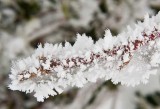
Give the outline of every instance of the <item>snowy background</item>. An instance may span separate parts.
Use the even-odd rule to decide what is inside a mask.
[[[65,41],[69,41],[72,45],[76,38],[76,33],[86,33],[86,35],[91,36],[95,41],[102,37],[105,31],[104,30],[108,28],[110,29],[113,35],[117,35],[119,32],[123,31],[128,24],[132,24],[138,21],[138,20],[142,21],[145,14],[153,15],[157,14],[160,9],[160,0],[0,0],[0,109],[160,109],[160,75],[153,76],[150,78],[150,82],[146,85],[142,85],[134,87],[135,88],[118,85],[111,84],[113,83],[109,81],[99,81],[96,83],[89,84],[84,87],[80,89],[76,88],[72,88],[67,90],[63,93],[59,95],[49,98],[42,103],[37,102],[32,94],[26,94],[22,92],[9,90],[7,87],[10,82],[8,78],[12,61],[22,58],[26,57],[32,53],[39,43],[43,43],[48,42],[55,44],[56,43],[60,43],[64,44]]]

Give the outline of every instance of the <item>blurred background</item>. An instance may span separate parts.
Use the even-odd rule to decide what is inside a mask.
[[[76,38],[76,33],[85,33],[89,36],[95,41],[103,37],[104,31],[105,29],[109,28],[114,36],[124,30],[127,25],[132,24],[138,21],[143,21],[143,18],[146,13],[149,13],[149,15],[155,15],[159,12],[160,8],[160,0],[0,0],[0,109],[160,109],[160,75],[152,76],[149,83],[146,85],[142,85],[134,87],[126,87],[119,85],[113,85],[111,81],[99,81],[96,83],[91,83],[80,89],[76,88],[72,88],[68,89],[63,93],[59,95],[49,98],[42,103],[37,102],[33,95],[34,94],[26,94],[22,92],[9,90],[7,87],[10,81],[8,75],[10,72],[11,62],[20,58],[23,58],[31,55],[39,43],[43,43],[47,42],[55,44],[56,43],[60,43],[64,44],[65,40],[73,44]]]

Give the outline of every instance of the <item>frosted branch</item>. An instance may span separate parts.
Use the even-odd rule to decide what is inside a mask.
[[[120,83],[124,85],[130,86],[134,86],[143,83],[147,83],[149,78],[150,74],[156,74],[159,67],[160,61],[160,38],[160,12],[158,15],[151,18],[146,14],[144,22],[139,22],[133,27],[128,26],[126,31],[121,33],[117,36],[112,36],[110,30],[105,30],[105,36],[103,39],[99,39],[95,44],[92,39],[84,34],[83,35],[77,34],[77,40],[73,46],[66,42],[64,47],[60,44],[51,45],[47,43],[43,46],[40,44],[33,55],[25,59],[20,60],[14,63],[11,70],[10,79],[12,80],[9,88],[13,90],[19,90],[28,93],[35,92],[34,96],[36,97],[38,101],[42,101],[50,95],[54,96],[55,95],[62,93],[65,88],[74,86],[81,87],[89,82],[95,82],[99,79],[110,80],[115,84]]]

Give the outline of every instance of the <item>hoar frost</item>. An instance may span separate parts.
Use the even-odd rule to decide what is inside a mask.
[[[112,36],[110,30],[105,30],[105,36],[103,39],[99,39],[96,43],[89,37],[84,34],[83,35],[77,34],[77,39],[73,47],[70,43],[66,42],[64,47],[60,44],[51,45],[47,43],[42,47],[41,43],[35,51],[33,55],[25,59],[19,60],[12,65],[11,72],[9,76],[11,80],[11,84],[9,86],[10,89],[15,90],[19,90],[28,93],[34,92],[34,96],[36,97],[38,101],[43,101],[51,95],[53,96],[62,93],[65,88],[72,86],[83,87],[86,83],[91,82],[95,82],[99,79],[110,80],[115,84],[120,83],[124,85],[130,86],[134,86],[143,83],[147,83],[150,75],[152,74],[156,74],[160,64],[159,60],[160,58],[160,19],[160,12],[158,15],[151,18],[146,14],[144,22],[139,22],[133,27],[128,26],[126,31],[121,33],[117,36]]]

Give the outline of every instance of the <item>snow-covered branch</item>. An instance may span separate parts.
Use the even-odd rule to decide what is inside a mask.
[[[77,39],[73,47],[70,43],[66,42],[64,47],[60,44],[51,45],[47,43],[43,46],[40,44],[35,52],[32,56],[25,59],[22,59],[14,63],[11,70],[10,79],[12,80],[9,88],[13,90],[19,90],[28,93],[35,92],[34,96],[36,97],[38,101],[42,101],[50,95],[54,96],[55,95],[62,93],[65,88],[72,86],[83,87],[86,83],[91,82],[95,82],[99,79],[103,79],[107,80],[111,79],[114,84],[120,83],[129,86],[134,86],[139,84],[140,82],[147,83],[149,78],[150,74],[156,74],[159,67],[160,61],[159,62],[160,56],[160,12],[158,15],[151,18],[146,14],[144,22],[139,22],[132,27],[128,26],[126,31],[122,32],[117,36],[112,36],[110,30],[105,30],[105,38],[101,39],[94,43],[92,39],[84,34],[83,35],[77,34]]]

